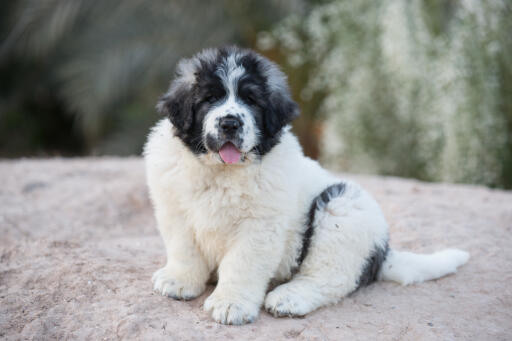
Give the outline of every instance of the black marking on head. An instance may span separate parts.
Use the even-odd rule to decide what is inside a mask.
[[[238,95],[245,103],[251,107],[256,124],[260,132],[261,136],[259,143],[254,149],[257,155],[262,156],[269,152],[280,140],[283,127],[288,124],[299,115],[298,106],[292,99],[284,77],[279,71],[277,66],[254,52],[250,52],[241,59],[241,63],[245,70],[245,74],[240,78],[238,86]],[[282,79],[270,79],[273,77],[279,77]],[[274,70],[269,73],[268,70]],[[273,83],[280,84],[277,86]]]
[[[166,94],[160,98],[157,108],[158,112],[167,116],[175,128],[174,132],[193,153],[198,154],[206,153],[207,151],[202,140],[202,123],[204,119],[205,113],[200,111],[202,102],[197,103],[196,89],[188,89],[186,85],[183,85],[171,90]]]
[[[334,198],[341,196],[345,191],[346,187],[345,183],[338,183],[328,187],[317,196],[313,199],[308,215],[307,224],[307,228],[303,235],[301,251],[299,256],[297,260],[297,267],[299,267],[307,256],[314,231],[314,225],[316,213],[320,210],[324,210],[329,202]]]
[[[203,139],[203,122],[206,115],[213,106],[224,100],[227,95],[221,80],[216,74],[216,67],[218,60],[218,51],[215,51],[216,59],[211,59],[195,57],[181,62],[179,68],[193,68],[194,63],[200,65],[193,75],[194,81],[184,78],[183,73],[187,72],[191,73],[191,70],[183,71],[177,70],[177,74],[171,85],[169,90],[165,95],[161,97],[157,105],[157,110],[162,114],[167,116],[170,120],[174,127],[174,132],[193,153],[200,154],[207,152]],[[189,73],[188,77],[192,77]]]
[[[364,286],[367,286],[377,280],[377,276],[382,264],[385,260],[389,251],[388,241],[386,240],[385,244],[383,247],[376,245],[370,256],[367,259],[357,283],[357,287],[356,290]]]
[[[192,96],[190,96],[191,89],[188,89],[186,85],[177,86],[159,99],[157,106],[157,111],[161,114],[167,116],[179,133],[180,137],[185,137],[193,123],[193,105]]]
[[[275,136],[286,125],[299,115],[299,113],[297,104],[293,101],[287,92],[278,91],[280,92],[273,91],[273,92],[269,94],[268,105],[268,111],[265,116],[265,127],[266,133],[270,136]]]

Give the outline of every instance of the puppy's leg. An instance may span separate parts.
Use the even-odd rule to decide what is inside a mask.
[[[239,227],[238,234],[229,250],[222,260],[218,269],[219,280],[216,288],[204,303],[204,309],[211,312],[213,319],[224,324],[242,324],[252,322],[257,316],[263,301],[267,286],[278,266],[282,256],[284,248],[282,229],[277,228],[273,225],[263,225],[264,223],[254,221]]]
[[[280,285],[268,294],[265,300],[265,309],[276,316],[302,316],[322,306],[336,303],[342,298],[356,289],[359,284],[366,284],[376,279],[376,272],[380,265],[373,261],[376,251],[387,250],[387,225],[378,207],[367,195],[356,187],[348,187],[342,190],[330,191],[337,196],[327,195],[319,196],[317,200],[317,208],[312,222],[313,232],[308,253],[303,262],[299,271],[290,282]],[[377,270],[373,271],[374,266]]]
[[[208,278],[210,273],[206,264],[195,243],[192,230],[186,226],[179,213],[161,209],[156,209],[156,215],[158,227],[165,244],[167,256],[167,265],[155,272],[152,279],[154,284],[154,290],[162,294],[175,299],[182,299],[187,300],[192,299],[200,295],[205,289]]]
[[[302,265],[299,272],[294,276],[290,282],[282,284],[267,294],[265,301],[265,309],[275,316],[302,316],[322,306],[335,303],[358,287],[355,268],[359,269],[363,267],[365,259],[346,252],[340,252],[335,253],[338,248],[342,249],[350,246],[349,243],[339,244],[332,241],[327,233],[320,232],[312,243],[309,254]],[[343,262],[341,258],[350,258],[350,262]]]

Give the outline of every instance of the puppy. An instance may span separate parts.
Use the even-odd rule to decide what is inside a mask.
[[[452,273],[469,259],[468,253],[454,249],[422,255],[388,249],[388,225],[376,201],[357,184],[338,178],[320,167],[318,163],[304,156],[296,137],[290,131],[289,124],[299,113],[297,106],[290,96],[285,75],[273,63],[252,51],[235,47],[218,49],[208,49],[180,62],[168,92],[158,101],[157,110],[167,117],[156,124],[149,135],[144,151],[148,186],[158,226],[166,248],[167,264],[153,274],[154,290],[175,299],[190,300],[202,294],[211,275],[218,278],[216,288],[204,303],[204,309],[210,312],[215,321],[225,324],[242,324],[254,321],[262,305],[274,316],[302,316],[322,306],[332,304],[361,287],[378,280],[389,280],[407,284],[433,279]],[[280,284],[267,293],[270,282]]]

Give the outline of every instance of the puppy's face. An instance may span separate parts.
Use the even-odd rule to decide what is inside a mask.
[[[194,154],[207,164],[245,165],[264,156],[278,143],[282,130],[298,113],[297,105],[291,99],[284,74],[272,63],[254,52],[233,47],[229,48],[206,50],[189,59],[183,60],[178,64],[176,77],[173,81],[169,90],[159,101],[157,108],[160,112],[168,116],[174,127],[175,133]]]

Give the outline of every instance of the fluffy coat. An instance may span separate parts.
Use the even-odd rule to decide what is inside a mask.
[[[167,264],[153,275],[154,289],[163,295],[182,300],[192,299],[202,294],[210,277],[218,278],[216,288],[204,303],[204,309],[210,311],[214,320],[227,324],[241,324],[251,322],[257,317],[261,306],[276,316],[302,316],[322,306],[335,303],[351,292],[378,279],[395,281],[405,284],[436,278],[453,272],[470,257],[465,251],[448,250],[432,255],[420,255],[388,249],[388,226],[379,206],[371,196],[357,184],[338,178],[322,168],[318,163],[304,156],[301,147],[287,124],[296,115],[286,111],[295,109],[289,102],[276,110],[239,99],[241,91],[234,90],[251,67],[245,58],[248,54],[256,64],[252,77],[263,74],[259,87],[268,92],[267,101],[287,101],[287,87],[282,85],[284,77],[272,63],[250,51],[233,48],[227,50],[210,50],[180,64],[177,77],[159,104],[159,110],[170,117],[157,123],[150,133],[145,149],[147,180],[158,226],[166,247]],[[184,103],[199,93],[200,73],[207,66],[199,61],[206,60],[217,67],[212,68],[220,83],[227,84],[218,103],[203,107],[199,99],[190,104],[188,113],[183,111]],[[244,114],[238,117],[242,126],[236,137],[225,137],[217,122],[225,113],[231,117],[233,113],[230,109]],[[227,143],[234,144],[243,156],[239,164],[226,164],[219,155],[219,149]],[[271,282],[280,284],[267,293]],[[185,129],[182,124],[188,120],[189,127]]]

